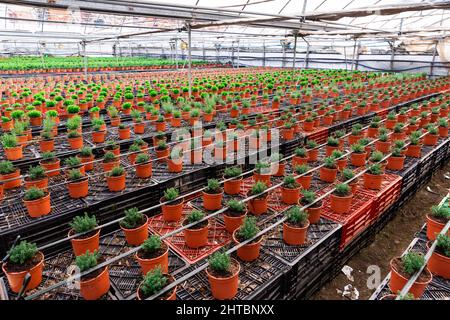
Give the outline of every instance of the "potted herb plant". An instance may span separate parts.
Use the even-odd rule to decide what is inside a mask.
[[[23,201],[27,209],[28,214],[32,217],[35,218],[43,216],[49,214],[51,211],[50,196],[50,192],[34,187],[32,187],[26,191],[24,196]]]
[[[265,183],[261,181],[259,181],[254,184],[247,194],[247,197],[253,196],[255,197],[248,201],[248,207],[250,212],[255,215],[260,215],[267,212],[268,204],[268,200],[267,202],[268,194],[264,192],[266,191],[267,187]]]
[[[439,234],[446,224],[450,219],[450,208],[443,206],[433,206],[430,212],[426,215],[427,233],[427,238],[430,240],[435,240],[437,234]],[[450,231],[446,234],[450,236]]]
[[[74,238],[71,238],[71,242],[75,255],[78,256],[83,254],[87,251],[93,252],[99,249],[99,243],[100,229],[94,230],[98,226],[95,216],[90,217],[86,212],[83,216],[75,216],[70,224],[71,229],[69,231],[68,236]]]
[[[126,173],[124,168],[120,166],[117,166],[113,168],[108,173],[107,171],[106,178],[109,191],[114,192],[118,192],[124,190],[126,186]]]
[[[365,172],[363,176],[364,186],[365,188],[375,190],[380,190],[382,186],[383,178],[383,173],[382,169],[381,164],[376,163],[371,165],[370,165],[366,172]]]
[[[300,198],[300,190],[302,186],[300,185],[292,175],[290,175],[285,177],[283,181],[283,185],[281,187],[281,198],[283,203],[290,205],[298,204],[298,202]]]
[[[136,164],[135,170],[136,168],[136,177],[141,178],[147,178],[151,177],[152,173],[152,162],[150,159],[150,155],[146,153],[141,153],[136,156],[135,164]]]
[[[346,183],[342,183],[335,186],[335,190],[330,196],[330,202],[331,210],[336,213],[341,214],[347,214],[350,210],[353,197],[350,186]]]
[[[233,233],[233,239],[235,243],[239,243],[244,242],[253,238],[257,235],[260,231],[256,223],[256,218],[254,217],[247,216],[244,220],[243,224],[237,229]],[[244,245],[237,250],[237,254],[240,259],[244,261],[254,261],[259,257],[261,244],[263,237],[259,235],[259,237]]]
[[[100,298],[108,292],[110,288],[110,282],[109,277],[108,266],[105,266],[89,273],[81,277],[80,282],[80,293],[82,297],[86,300],[96,300]],[[87,271],[95,267],[100,263],[104,261],[102,257],[98,253],[96,250],[92,252],[88,251],[76,257],[76,264],[79,269],[82,273]]]
[[[141,270],[144,275],[158,266],[160,266],[163,272],[167,273],[169,269],[169,263],[168,256],[169,248],[166,243],[161,240],[159,236],[155,235],[150,235],[142,244],[140,248],[137,252],[135,256],[141,268]]]
[[[144,300],[149,297],[156,294],[162,290],[166,286],[174,282],[175,278],[168,274],[164,274],[160,266],[158,266],[144,275],[144,279],[137,289],[137,296],[138,300]],[[176,300],[176,291],[177,287],[175,286],[174,288],[166,292],[159,297],[160,300]]]
[[[335,181],[337,174],[338,169],[337,167],[336,160],[332,157],[326,157],[323,162],[323,166],[320,169],[319,175],[320,179],[321,180],[329,183],[333,183]]]
[[[82,174],[80,170],[78,169],[72,169],[69,171],[68,178],[69,182],[67,183],[69,195],[72,198],[76,199],[83,198],[87,196],[89,191],[88,182],[88,177]]]
[[[225,229],[231,234],[242,225],[243,221],[247,214],[247,210],[245,204],[242,202],[233,199],[229,201],[228,200],[227,205],[228,209],[224,213],[224,219]]]
[[[321,214],[323,207],[323,203],[321,200],[317,201],[315,192],[308,190],[304,189],[306,190],[302,190],[302,196],[300,200],[300,204],[304,206],[309,206],[305,209],[308,214],[308,219],[311,224],[319,223]]]
[[[231,195],[235,195],[240,193],[241,187],[243,179],[244,178],[240,177],[242,173],[242,169],[238,167],[229,167],[224,169],[224,179],[226,180],[224,183],[224,190],[226,194]]]
[[[139,212],[138,208],[135,207],[125,210],[125,216],[120,222],[120,226],[124,233],[126,238],[127,243],[132,246],[138,246],[142,244],[148,237],[148,220],[147,216]]]
[[[223,191],[223,190],[220,186],[220,182],[216,179],[209,179],[207,182],[207,186],[202,193],[203,202],[203,206],[206,210],[215,211],[213,210],[218,210],[222,207]]]
[[[208,220],[200,221],[204,218],[204,214],[200,211],[196,210],[192,210],[187,216],[187,217],[183,222],[183,227],[189,224],[196,223],[194,225],[184,230],[184,237],[186,245],[190,248],[198,248],[206,246],[208,242],[208,227],[209,225]]]
[[[310,224],[308,220],[308,213],[304,211],[298,206],[295,206],[286,211],[286,220],[283,224],[283,239],[286,244],[291,245],[301,245],[305,243],[308,228]]]
[[[183,198],[179,198],[179,193],[177,189],[173,188],[169,188],[164,191],[164,194],[160,201],[162,209],[163,220],[168,222],[175,221],[179,221],[181,218],[183,210],[183,202],[184,204]]]
[[[36,165],[38,166],[30,166],[29,170],[28,171],[28,176],[24,178],[25,187],[26,189],[30,189],[32,187],[36,187],[40,189],[47,190],[48,184],[48,178],[46,174],[45,170],[42,166]]]
[[[439,234],[436,239],[437,244],[427,264],[427,266],[432,273],[441,277],[445,279],[450,279],[450,236],[443,234]],[[428,249],[431,247],[432,243],[431,241],[426,244]]]

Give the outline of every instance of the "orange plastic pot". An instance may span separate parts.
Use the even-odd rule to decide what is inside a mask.
[[[427,238],[434,241],[443,228],[444,228],[445,224],[439,221],[434,220],[433,218],[428,215],[426,216],[427,232]],[[450,236],[450,229],[447,233],[448,236]]]
[[[99,249],[99,240],[100,230],[99,228],[94,235],[87,237],[78,239],[74,238],[70,240],[72,245],[73,250],[76,256],[79,256],[85,254],[87,250],[88,251],[92,253],[94,251]],[[74,230],[72,229],[71,229],[68,234],[69,237],[75,234]]]
[[[339,214],[345,214],[349,213],[350,210],[353,197],[353,194],[349,196],[343,197],[337,196],[333,194],[330,195],[330,200],[331,210],[336,213]]]
[[[60,174],[60,169],[59,171],[60,165],[60,160],[58,159],[54,162],[48,162],[40,161],[39,163],[46,171],[47,176],[49,177],[56,176]],[[49,172],[50,171],[52,172]]]
[[[108,268],[107,265],[102,272],[97,276],[95,278],[84,281],[82,279],[80,282],[80,293],[82,297],[86,300],[96,300],[100,298],[108,292],[110,288],[110,284]]]
[[[50,152],[54,151],[54,140],[52,139],[50,140],[40,140],[39,143],[40,151],[43,152]]]
[[[15,147],[9,148],[4,148],[4,150],[7,160],[14,161],[14,160],[18,160],[23,158],[23,152],[22,145],[20,145]]]
[[[75,150],[77,149],[81,149],[83,146],[83,139],[81,135],[80,137],[70,138],[68,140],[70,145],[70,149]]]
[[[120,162],[117,158],[117,160],[109,162],[102,162],[103,171],[105,172],[109,172],[110,171],[114,168],[119,166],[120,164]]]
[[[197,229],[187,229],[183,230],[185,243],[190,248],[194,248],[194,249],[206,246],[208,243],[208,232],[209,222],[207,225],[201,228]],[[184,224],[188,224],[187,220],[186,222],[185,220]]]
[[[222,207],[223,191],[221,193],[215,194],[210,194],[203,191],[202,194],[203,203],[203,207],[207,210],[213,211],[218,210]]]
[[[298,204],[299,198],[300,200],[300,193],[301,187],[296,188],[294,189],[290,189],[282,187],[281,188],[281,194],[282,202],[286,204],[291,205]]]
[[[290,129],[283,129],[281,133],[282,134],[282,138],[286,140],[292,140],[294,137],[294,129],[292,128]]]
[[[421,145],[408,145],[406,152],[406,156],[410,157],[419,158],[421,157]]]
[[[339,150],[339,147],[331,146],[327,145],[325,149],[326,149],[326,156],[328,157],[332,155],[333,151],[338,150]]]
[[[165,131],[166,129],[166,123],[164,122],[155,122],[155,130],[158,131]]]
[[[343,158],[335,161],[337,161],[338,170],[341,171],[347,167],[347,162],[348,162],[347,158]]]
[[[19,272],[7,272],[8,266],[8,261],[2,265],[2,269],[7,278],[10,289],[15,293],[19,293],[22,287],[26,274],[29,273],[31,277],[30,281],[26,287],[24,292],[34,289],[38,287],[42,281],[42,279],[44,256],[41,251],[37,253],[40,255],[40,261],[36,265],[29,269]]]
[[[84,165],[85,171],[90,171],[94,169],[94,164],[93,162],[95,159],[94,155],[90,155],[92,156],[84,157],[79,157],[81,161]]]
[[[29,200],[31,201],[23,200],[23,201],[27,209],[29,216],[35,218],[43,216],[49,214],[51,211],[50,193],[47,193],[44,197],[36,200]]]
[[[391,260],[390,265],[391,275],[390,279],[389,286],[392,292],[396,292],[401,291],[408,281],[409,280],[396,271],[393,264],[395,258]],[[423,270],[428,274],[430,279],[425,282],[421,282],[417,281],[410,287],[409,293],[413,294],[416,299],[418,299],[422,296],[425,289],[432,280],[432,273],[426,268]]]
[[[162,210],[163,220],[169,222],[174,221],[178,221],[181,219],[183,206],[183,201],[179,202],[181,203],[173,204],[166,204],[162,205]],[[160,198],[160,203],[164,203],[165,202],[164,198]]]
[[[225,228],[227,231],[228,232],[232,234],[232,233],[242,225],[245,218],[247,214],[247,211],[240,216],[229,216],[225,213],[223,216],[224,220]]]
[[[300,184],[301,184],[302,188],[305,189],[309,189],[311,184],[312,179],[312,175],[310,174],[308,175],[304,175],[297,178],[296,177],[296,182]]]
[[[405,156],[399,157],[394,157],[392,156],[388,158],[387,169],[392,170],[402,170],[404,166]]]
[[[125,128],[123,129],[118,129],[118,131],[119,139],[122,140],[130,139],[131,134],[130,129],[131,128]]]
[[[116,117],[114,118],[110,118],[111,126],[114,127],[118,127],[120,125],[121,121],[120,117]]]
[[[140,258],[138,252],[135,256],[141,268],[142,274],[146,275],[149,271],[151,271],[156,268],[156,267],[161,266],[163,273],[167,273],[169,269],[168,267],[169,263],[168,258],[168,253],[169,249],[167,245],[166,247],[166,251],[161,255],[157,257],[150,259]]]
[[[294,226],[287,224],[289,223],[283,223],[283,239],[286,244],[291,245],[300,245],[304,244],[306,240],[307,232],[310,222],[308,221],[305,227],[292,227]]]
[[[435,135],[428,133],[424,138],[424,145],[429,146],[433,146],[437,144],[439,137],[439,135]]]
[[[126,178],[125,174],[120,175],[122,176],[107,176],[107,183],[109,191],[114,192],[118,192],[124,190],[126,186]]]
[[[69,196],[74,199],[85,198],[88,194],[88,178],[84,179],[84,180],[76,182],[70,182],[67,184],[68,188]]]
[[[29,189],[33,187],[36,187],[40,189],[47,190],[48,186],[48,178],[46,177],[42,178],[44,179],[36,180],[28,180],[26,177],[24,180],[25,189]]]
[[[92,137],[93,143],[103,143],[105,141],[106,131],[106,130],[104,131],[93,131],[92,133]]]
[[[206,272],[211,289],[211,293],[215,299],[220,300],[228,300],[232,299],[236,296],[238,289],[239,280],[240,264],[235,259],[231,259],[234,266],[236,266],[236,270],[231,276],[222,278],[222,277],[213,276],[207,267]]]
[[[168,296],[161,300],[173,301],[176,300],[176,295],[177,287],[176,285],[173,289],[172,287],[172,291],[168,291],[171,293]],[[146,298],[141,295],[141,292],[140,285],[137,290],[137,300],[143,300]],[[175,281],[175,279],[173,276],[166,274],[165,275],[166,277],[171,278],[171,282]]]
[[[286,163],[282,163],[278,162],[279,163],[272,163],[272,174],[276,177],[282,177],[285,175],[285,171]]]
[[[377,141],[376,140],[375,145],[376,150],[382,152],[384,154],[385,154],[389,153],[391,146],[391,142],[387,141],[385,142],[381,141]]]
[[[157,161],[160,162],[166,162],[170,153],[169,147],[168,149],[162,150],[155,149]]]
[[[449,137],[448,136],[448,131],[449,131],[448,127],[440,127],[438,128],[439,132],[439,136],[443,138]]]
[[[352,165],[358,167],[364,166],[366,160],[367,154],[366,152],[360,153],[351,152],[350,159]]]
[[[266,194],[262,195],[265,197],[261,198],[254,198],[248,201],[248,208],[251,213],[255,215],[260,215],[267,212],[268,206],[267,196]]]
[[[174,159],[167,159],[168,171],[169,172],[173,173],[177,173],[182,172],[183,168],[183,163],[182,159],[172,160]]]
[[[237,255],[241,260],[250,262],[255,260],[259,257],[260,253],[261,243],[263,239],[262,235],[259,240],[243,246],[238,249],[237,250]],[[235,230],[233,233],[233,239],[236,244],[240,243],[236,235],[238,231],[239,230]]]
[[[308,162],[316,162],[318,159],[319,150],[317,149],[309,149],[311,150],[307,150],[308,158]]]
[[[143,134],[145,131],[145,123],[139,122],[141,123],[134,123],[134,133],[137,134]]]
[[[136,177],[141,178],[148,178],[152,176],[152,163],[150,160],[149,162],[136,165],[135,170],[136,168]]]
[[[304,158],[296,156],[294,156],[292,160],[292,162],[291,162],[293,167],[298,166],[305,164],[307,164],[308,160],[308,157]]]
[[[125,235],[127,243],[131,246],[138,246],[142,244],[148,237],[148,218],[147,218],[144,224],[136,228],[132,229],[127,229],[121,226],[121,228],[123,231]]]
[[[240,193],[238,192],[240,192],[243,179],[242,177],[238,179],[235,179],[224,182],[224,192],[229,195],[235,195]]]
[[[364,135],[360,134],[358,135],[352,135],[348,136],[348,141],[349,145],[351,145],[355,144],[364,137],[362,136]]]
[[[303,127],[304,131],[308,131],[307,132],[315,130],[314,129],[314,122],[305,122],[307,121],[303,122]]]
[[[363,177],[364,183],[364,187],[368,189],[376,190],[380,190],[381,189],[384,175],[383,174],[379,175],[374,175],[367,172],[365,172]]]
[[[445,256],[435,251],[432,254],[427,264],[428,269],[434,274],[444,278],[445,279],[450,279],[450,257]],[[429,241],[427,244],[427,249],[431,249],[430,248],[431,245]]]
[[[325,167],[321,167],[320,169],[319,176],[320,180],[324,181],[325,182],[331,183],[335,181],[337,174],[338,169],[330,169]]]
[[[267,187],[269,187],[271,184],[271,174],[261,174],[254,171],[253,176],[253,180],[254,178],[255,183],[259,181],[264,182]]]
[[[314,224],[319,222],[323,206],[323,204],[321,204],[320,207],[310,207],[306,209],[306,211],[308,214],[308,219],[311,224]]]

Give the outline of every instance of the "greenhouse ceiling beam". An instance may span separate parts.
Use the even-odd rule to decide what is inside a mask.
[[[362,17],[374,15],[392,15],[405,12],[412,11],[420,11],[438,9],[450,9],[450,1],[445,1],[441,2],[434,2],[432,3],[428,2],[408,4],[397,4],[381,6],[368,7],[342,10],[331,12],[324,12],[316,13],[314,12],[305,14],[305,18],[312,21],[322,20],[326,20],[335,21],[340,19],[344,17]]]
[[[199,21],[203,22],[208,21],[217,21],[230,19],[245,18],[251,18],[251,15],[257,15],[262,18],[263,22],[253,22],[248,24],[252,26],[267,28],[290,29],[295,29],[299,27],[299,23],[290,21],[278,21],[276,25],[269,22],[264,22],[264,17],[273,17],[284,18],[281,20],[297,20],[298,17],[259,13],[252,13],[245,11],[246,15],[239,16],[240,11],[221,8],[212,8],[158,3],[120,0],[112,2],[103,0],[90,1],[76,0],[59,0],[50,2],[47,0],[4,0],[1,2],[17,5],[58,9],[77,8],[81,11],[93,12],[109,14],[139,16],[173,19]],[[302,28],[308,30],[320,30],[321,26],[316,23],[304,23]]]
[[[359,37],[377,35],[398,35],[398,31],[385,30],[383,31],[367,31],[363,32],[354,30],[345,30],[343,31],[332,31],[328,32],[312,31],[300,31],[301,34],[305,36],[318,35],[323,35],[350,36]],[[402,30],[402,34],[420,33],[427,32],[435,32],[450,31],[450,27],[444,27],[440,26],[442,27],[417,29],[413,30],[412,29],[408,30]]]

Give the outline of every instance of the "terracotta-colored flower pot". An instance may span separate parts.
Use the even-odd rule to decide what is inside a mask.
[[[257,259],[259,257],[261,245],[263,239],[262,235],[257,241],[247,244],[237,249],[237,254],[240,259],[244,261],[253,261]],[[233,231],[233,239],[236,244],[239,244],[240,242],[237,238],[237,234],[238,230]]]
[[[232,264],[234,267],[234,271],[231,276],[225,277],[218,277],[212,272],[207,267],[206,272],[210,285],[212,294],[215,299],[220,300],[225,300],[232,299],[236,296],[238,289],[240,265],[235,259],[232,259]]]
[[[429,146],[433,146],[437,144],[439,137],[439,135],[435,135],[428,133],[424,138],[424,145]]]
[[[77,199],[86,197],[88,194],[88,178],[83,179],[83,180],[75,182],[70,182],[67,184],[68,188],[69,196],[72,198]]]
[[[311,224],[319,223],[321,214],[323,208],[323,204],[321,202],[320,206],[316,207],[310,207],[306,209],[306,211],[308,214],[308,219]]]
[[[353,194],[343,197],[332,194],[330,196],[330,202],[331,210],[336,213],[339,214],[345,214],[349,213],[350,210],[353,197]]]
[[[381,141],[377,141],[376,140],[375,145],[376,150],[382,152],[384,154],[385,154],[389,153],[391,146],[391,142],[387,141],[385,142]]]
[[[169,269],[168,264],[169,266],[168,256],[169,248],[164,242],[162,246],[166,248],[163,254],[159,256],[152,258],[146,258],[142,255],[141,251],[138,251],[135,256],[141,268],[142,274],[146,275],[148,272],[154,269],[158,266],[161,266],[163,273],[167,273]]]
[[[207,210],[213,211],[215,210],[219,210],[222,206],[223,190],[222,192],[217,194],[213,194],[207,193],[203,191],[202,194],[203,203],[203,207]]]
[[[444,221],[439,221],[435,219],[429,215],[426,216],[427,232],[427,238],[434,241],[445,225]],[[448,236],[450,236],[450,229],[447,233]]]
[[[121,129],[119,127],[118,131],[119,139],[122,140],[130,139],[131,135],[130,128],[127,128]]]
[[[140,226],[133,229],[127,229],[121,226],[121,228],[123,231],[125,235],[127,243],[131,246],[138,246],[142,244],[148,237],[148,218],[146,218],[145,223]]]
[[[325,148],[326,152],[326,156],[328,157],[332,155],[333,151],[339,150],[339,147],[337,146],[331,146],[327,145]]]
[[[120,176],[107,176],[106,178],[109,191],[114,192],[118,192],[124,190],[126,186],[126,176],[127,175],[123,174]]]
[[[152,162],[150,161],[146,163],[137,164],[135,168],[136,170],[136,177],[141,178],[148,178],[152,176]]]
[[[29,200],[31,201],[23,200],[23,201],[27,209],[29,215],[34,218],[40,217],[48,214],[51,212],[50,193],[47,193],[44,197],[36,200]]]
[[[40,189],[47,190],[48,186],[48,177],[44,177],[44,178],[37,180],[29,180],[29,178],[25,178],[24,181],[25,189],[29,189],[33,187],[39,188]]]
[[[182,172],[183,168],[183,163],[182,159],[172,160],[174,159],[167,159],[168,171],[169,172],[173,173],[177,173]]]
[[[307,234],[307,230],[311,222],[307,221],[306,225],[303,227],[292,226],[291,224],[287,223],[283,223],[283,239],[286,244],[291,245],[301,245],[305,243]]]
[[[300,198],[300,193],[301,187],[296,188],[294,189],[290,189],[282,187],[281,188],[281,194],[282,202],[289,205],[293,205],[298,204],[298,202]]]
[[[168,147],[167,149],[163,150],[161,150],[155,149],[157,161],[160,162],[167,162],[170,151]]]
[[[92,137],[93,143],[99,144],[97,143],[103,143],[105,141],[106,131],[106,130],[102,131],[93,131],[92,133]]]
[[[395,258],[391,260],[390,265],[391,275],[390,279],[389,286],[392,292],[396,292],[401,291],[408,281],[409,280],[400,274],[396,269],[393,264]],[[418,299],[422,296],[425,289],[432,280],[432,275],[430,271],[429,271],[427,267],[424,271],[429,276],[428,280],[423,282],[417,281],[410,287],[409,293],[413,294],[416,299]]]
[[[388,160],[387,169],[392,170],[402,170],[404,166],[404,162],[406,157],[404,156],[398,157],[394,157],[392,156],[388,158]]]
[[[9,148],[4,148],[4,152],[7,159],[7,160],[12,161],[18,160],[23,158],[23,146],[21,145],[18,146]]]
[[[108,292],[110,288],[110,282],[109,277],[108,266],[105,266],[102,272],[94,278],[87,280],[81,279],[80,284],[80,293],[82,297],[86,300],[96,300],[100,298]]]
[[[183,206],[183,201],[181,201],[178,203],[172,204],[174,203],[166,204],[162,205],[162,210],[163,220],[169,222],[174,221],[178,221],[181,219]],[[165,198],[161,198],[159,203],[163,203],[167,201],[163,199]]]
[[[104,172],[108,172],[112,170],[114,168],[119,166],[120,164],[119,158],[114,161],[107,162],[103,161],[102,164],[103,170]]]
[[[308,158],[308,162],[316,162],[318,160],[318,156],[319,150],[317,149],[309,149],[308,151],[307,149]]]
[[[224,182],[224,190],[226,194],[231,195],[239,194],[239,192],[240,192],[243,179],[242,177],[240,178],[227,181]]]
[[[322,181],[330,183],[334,182],[336,178],[338,170],[336,169],[332,169],[324,167],[321,167],[319,173],[319,177]]]
[[[364,186],[365,188],[375,190],[379,190],[381,189],[384,176],[384,174],[378,175],[374,175],[367,172],[363,175]]]
[[[79,238],[74,238],[70,240],[72,245],[72,247],[76,256],[82,255],[86,253],[86,251],[93,253],[94,251],[99,249],[99,243],[100,229],[96,231],[91,236],[89,232],[87,235],[83,235]],[[75,234],[73,229],[71,229],[68,234],[69,237]]]
[[[304,175],[297,178],[296,177],[296,182],[300,184],[301,185],[303,189],[309,189],[311,184],[312,178],[312,174],[308,174],[310,175]]]
[[[351,152],[350,159],[352,165],[358,167],[364,166],[366,161],[367,154],[366,152],[360,153]]]
[[[56,176],[60,174],[60,169],[59,171],[60,165],[60,161],[59,159],[55,159],[57,160],[53,162],[46,162],[41,160],[39,163],[45,170],[48,177]]]
[[[39,143],[40,151],[43,152],[50,152],[54,151],[54,140],[52,139],[48,140],[40,140]]]
[[[8,261],[2,265],[2,269],[7,278],[10,289],[15,293],[19,293],[22,287],[26,274],[29,273],[31,277],[31,279],[26,287],[24,292],[34,289],[38,287],[42,281],[42,277],[44,260],[44,256],[41,251],[37,253],[40,257],[39,262],[29,269],[19,272],[12,272],[8,271]]]
[[[191,228],[185,229],[183,230],[184,234],[184,238],[186,245],[190,248],[194,248],[194,249],[206,246],[208,243],[208,231],[209,223],[206,224],[206,225],[202,227],[197,229]],[[184,225],[188,224],[188,221],[184,221],[183,225]]]
[[[450,279],[450,257],[448,257],[434,250],[427,264],[428,269],[434,274],[444,278],[445,279]],[[431,246],[431,242],[427,242],[427,249],[429,250]]]
[[[292,163],[291,161],[293,167],[302,165],[307,164],[308,161],[308,157],[302,158],[303,157],[293,156],[292,161]]]
[[[227,215],[227,212],[225,212],[223,216],[224,220],[225,228],[227,231],[228,232],[232,234],[232,233],[242,225],[245,218],[247,214],[247,211],[245,211],[242,215],[238,216]]]
[[[268,208],[268,203],[267,198],[268,198],[267,194],[262,194],[263,198],[255,198],[248,201],[248,208],[251,213],[255,215],[260,215],[266,213]],[[250,196],[249,194],[246,196]]]
[[[68,141],[70,145],[70,149],[74,150],[81,149],[83,146],[83,138],[81,135],[80,137],[70,138],[69,137]]]
[[[408,145],[406,152],[406,156],[410,157],[419,158],[421,157],[421,145]]]
[[[261,174],[254,171],[253,174],[253,179],[255,182],[255,183],[260,181],[265,183],[265,184],[268,188],[271,184],[271,174]]]

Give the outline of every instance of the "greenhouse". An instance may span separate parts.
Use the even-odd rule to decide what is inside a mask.
[[[378,300],[450,300],[450,35],[450,1],[350,0],[158,0],[0,0],[0,258],[0,300],[106,300],[117,306],[120,300],[225,300],[229,307],[242,300],[264,300],[269,304],[242,304],[237,314],[272,314],[272,302],[282,300],[372,300],[376,307]],[[175,313],[211,317],[210,309],[191,309],[188,303]]]

